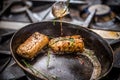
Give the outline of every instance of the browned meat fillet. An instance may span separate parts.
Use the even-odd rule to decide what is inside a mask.
[[[80,35],[73,35],[75,36],[70,36],[62,37],[54,38],[50,40],[49,45],[52,50],[56,52],[79,52],[83,52],[84,48],[84,44],[83,40]],[[58,53],[56,53],[56,54],[57,54]],[[61,53],[59,53],[59,54],[60,54]]]
[[[31,59],[34,58],[43,47],[48,44],[49,40],[47,36],[43,34],[38,33],[40,32],[36,32],[34,33],[23,43],[17,48],[17,54],[25,58]]]

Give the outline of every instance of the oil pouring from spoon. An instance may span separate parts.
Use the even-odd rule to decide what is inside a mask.
[[[62,21],[63,15],[64,17],[67,13],[68,15],[68,8],[70,0],[65,1],[67,2],[60,1],[55,3],[52,8],[52,14],[55,16],[53,17],[60,18],[60,25],[61,37],[63,34]]]
[[[62,37],[63,33],[62,20],[63,17],[69,13],[68,10],[68,8],[70,0],[65,1],[67,2],[60,1],[53,4],[52,8],[52,12],[53,16],[60,19],[60,30],[61,34],[60,34]],[[49,52],[51,51],[48,51],[48,56],[47,54],[48,58],[47,63],[47,69],[49,66],[50,58],[49,54],[51,54]]]

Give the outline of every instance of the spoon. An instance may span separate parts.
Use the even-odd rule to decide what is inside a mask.
[[[61,1],[59,1],[54,4],[53,3],[52,9],[52,13],[54,17],[59,18],[65,16],[67,13],[68,15],[68,8],[70,0],[65,1],[67,2],[63,1],[65,2]]]
[[[57,2],[55,2],[52,6],[40,13],[38,14],[43,16],[42,17],[41,20],[38,15],[34,15],[35,18],[40,21],[43,20],[51,20],[62,17],[68,14],[69,14],[68,8],[69,4],[74,2],[74,1],[70,0],[65,1],[67,0],[63,1],[64,0],[59,1],[61,0],[57,0]],[[79,1],[81,2],[77,1],[79,2],[76,1],[75,0],[75,5],[76,3],[81,4],[88,4],[88,3],[84,1]],[[54,1],[52,0],[46,0],[49,1]],[[43,0],[38,0],[41,1]]]
[[[52,6],[47,9],[39,14],[39,15],[43,15],[43,18],[40,20],[38,21],[45,20],[49,20],[47,19],[51,20],[61,17],[65,16],[65,15],[69,14],[68,9],[69,4],[67,4],[71,1],[69,0],[65,1],[58,1],[53,4],[52,5]],[[35,15],[36,19],[40,19],[36,16]],[[62,12],[61,13],[61,11],[62,11]],[[59,14],[59,15],[58,16],[58,14]]]

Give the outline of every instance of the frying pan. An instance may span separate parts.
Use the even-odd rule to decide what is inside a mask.
[[[79,59],[77,59],[75,54],[76,53],[67,55],[68,54],[60,55],[56,55],[50,54],[49,67],[45,66],[47,65],[48,56],[44,54],[46,54],[46,53],[43,48],[43,51],[39,52],[39,56],[38,54],[32,61],[26,60],[24,60],[28,63],[38,71],[43,73],[46,74],[49,79],[49,80],[53,80],[51,79],[51,75],[53,76],[57,76],[58,80],[89,80],[92,74],[93,68],[91,61],[86,57],[81,55],[80,54]],[[63,36],[77,35],[81,35],[84,40],[85,46],[85,48],[92,50],[93,50],[95,55],[98,59],[101,65],[101,73],[97,80],[102,78],[103,77],[108,74],[111,69],[113,65],[113,52],[109,44],[101,37],[92,31],[86,28],[67,22],[62,22],[63,24]],[[53,24],[53,21],[43,21],[41,22],[40,22],[28,25],[22,28],[15,33],[12,38],[10,43],[10,47],[12,55],[17,64],[30,76],[34,78],[39,80],[41,79],[43,80],[44,78],[43,76],[39,75],[39,76],[34,74],[23,62],[22,60],[23,58],[17,55],[16,50],[20,44],[21,44],[30,36],[35,32],[39,32],[48,36],[57,37],[59,37],[61,33],[60,28],[60,22],[58,21],[55,22],[55,24]],[[79,61],[80,59],[81,61],[81,62]]]

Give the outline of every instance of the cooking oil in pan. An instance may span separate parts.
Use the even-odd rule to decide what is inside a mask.
[[[101,72],[101,65],[98,59],[92,50],[87,49],[86,48],[82,54],[83,55],[87,57],[91,62],[93,65],[93,70],[90,80],[95,80],[100,76]]]

